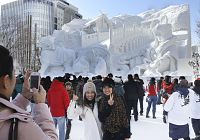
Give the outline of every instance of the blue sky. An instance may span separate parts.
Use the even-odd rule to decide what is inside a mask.
[[[150,9],[161,9],[170,5],[185,4],[189,4],[190,8],[191,16],[191,24],[192,40],[193,44],[195,44],[199,41],[195,32],[196,28],[196,24],[199,19],[200,21],[200,0],[68,0],[68,2],[74,5],[79,8],[79,12],[83,15],[83,18],[92,18],[98,15],[102,12],[108,15],[108,17],[112,17],[121,14],[128,14],[135,15]]]

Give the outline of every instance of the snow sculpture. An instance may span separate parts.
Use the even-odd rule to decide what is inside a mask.
[[[178,71],[177,62],[181,59],[190,58],[191,50],[191,40],[189,5],[178,5],[176,6],[170,6],[161,10],[150,10],[134,16],[130,15],[121,15],[108,19],[106,15],[102,14],[92,20],[76,19],[67,24],[64,25],[60,31],[55,31],[53,35],[42,39],[39,45],[42,47],[41,58],[42,67],[41,72],[46,75],[58,70],[62,75],[65,72],[71,72],[77,74],[87,75],[87,73],[93,75],[100,74],[105,75],[109,72],[118,75],[127,75],[127,73],[138,73],[145,76],[152,75],[160,75],[178,73],[174,71]]]
[[[168,74],[172,71],[176,71],[177,67],[176,69],[177,64],[176,60],[172,55],[171,57],[170,52],[167,52],[167,53],[163,55],[163,56],[158,59],[157,59],[151,63],[150,64],[147,68],[148,69],[144,72],[144,76],[148,76],[152,75],[161,76],[167,74]]]
[[[43,75],[49,75],[47,74],[51,71],[49,69],[52,67],[60,67],[59,71],[73,72],[72,69],[72,65],[75,59],[75,51],[71,49],[66,49],[68,48],[60,47],[52,44],[54,43],[53,37],[48,36],[41,39],[40,45],[42,49],[41,54],[40,61],[42,65],[41,70],[40,68],[40,73]]]
[[[110,55],[108,51],[104,48],[100,46],[95,46],[97,47],[91,47],[85,48],[78,50],[77,55],[78,56],[75,61],[73,67],[75,73],[88,73],[99,74],[106,75],[109,71],[110,73]]]

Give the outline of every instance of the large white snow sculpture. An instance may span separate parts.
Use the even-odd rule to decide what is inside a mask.
[[[42,69],[41,70],[42,74],[47,75],[56,70],[63,74],[66,72],[71,72],[77,74],[82,74],[87,75],[87,73],[94,75],[99,74],[106,75],[109,71],[117,75],[127,75],[127,73],[136,73],[147,76],[152,75],[156,76],[160,75],[177,73],[178,69],[177,62],[182,59],[186,59],[191,57],[191,36],[189,6],[187,5],[177,5],[175,6],[170,6],[161,10],[150,10],[134,16],[125,14],[126,15],[121,15],[108,19],[106,15],[103,14],[91,20],[76,19],[63,26],[62,30],[53,32],[55,33],[46,39],[48,41],[41,41],[40,45],[42,49],[41,56]]]

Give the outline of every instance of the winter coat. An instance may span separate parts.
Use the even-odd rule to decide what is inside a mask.
[[[69,96],[67,92],[65,86],[64,88],[64,83],[57,80],[54,80],[51,85],[50,89],[49,89],[47,97],[48,101],[48,104],[53,117],[62,117],[66,115],[66,112],[70,102]]]
[[[83,140],[101,140],[102,138],[101,124],[98,118],[98,112],[97,103],[94,104],[94,108],[93,111],[88,107],[85,106],[83,107],[76,105],[76,101],[71,100],[67,113],[69,119],[74,119],[78,117],[79,115],[82,118],[85,126],[84,135],[85,136]]]
[[[141,97],[145,96],[145,91],[143,85],[144,83],[142,79],[137,79],[139,80],[135,80],[137,84],[138,92],[139,97]]]
[[[137,84],[135,81],[131,80],[132,81],[128,81],[124,83],[124,88],[125,92],[124,96],[126,100],[137,100],[139,97],[138,89]]]
[[[172,83],[168,84],[164,81],[163,80],[162,85],[163,89],[170,95],[172,94],[173,88],[173,84]]]
[[[18,131],[17,129],[18,136],[18,140],[57,140],[58,138],[53,120],[48,108],[46,104],[42,103],[36,104],[34,104],[32,112],[33,114],[33,119],[32,116],[26,111],[25,110],[26,108],[29,103],[29,101],[21,95],[19,94],[12,102],[12,103],[2,98],[0,98],[0,103],[6,108],[1,110],[0,113],[0,139],[3,140],[8,140],[9,131],[11,123],[11,119],[16,118],[18,119]]]
[[[167,101],[164,106],[164,111],[168,112],[168,122],[172,124],[179,125],[184,125],[188,124],[189,120],[189,93],[194,92],[190,89],[186,88],[183,89],[179,89],[171,95]]]
[[[121,83],[116,82],[115,84],[115,88],[114,89],[117,95],[122,96],[124,96],[125,90],[124,92],[123,84]]]
[[[150,84],[148,87],[148,96],[156,96],[157,95],[156,92],[156,86],[154,84]]]
[[[191,91],[189,95],[189,100],[190,98],[189,102],[190,100],[190,117],[194,119],[200,119],[200,94],[197,94],[193,91]]]

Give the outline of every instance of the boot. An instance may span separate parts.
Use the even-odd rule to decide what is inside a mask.
[[[146,118],[149,118],[149,114],[148,116],[149,112],[146,112]]]
[[[156,119],[155,112],[153,114],[153,119]]]
[[[163,122],[166,123],[167,123],[166,118],[165,114],[164,116],[163,114]]]
[[[147,110],[146,114],[146,118],[149,118],[149,111]]]

